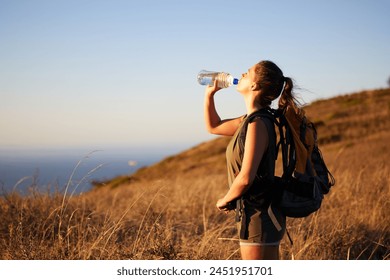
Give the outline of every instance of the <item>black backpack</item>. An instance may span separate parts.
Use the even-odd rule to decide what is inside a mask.
[[[313,123],[305,116],[305,112],[301,109],[294,110],[290,107],[283,111],[270,109],[262,110],[261,116],[272,120],[279,132],[278,141],[276,147],[276,159],[280,148],[283,166],[283,173],[282,177],[274,176],[275,189],[273,201],[272,203],[281,209],[284,214],[288,217],[300,218],[308,216],[320,208],[324,195],[328,193],[330,189],[335,183],[335,179],[326,166],[317,142],[317,132]]]

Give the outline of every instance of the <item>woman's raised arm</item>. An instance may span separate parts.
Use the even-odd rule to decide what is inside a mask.
[[[204,109],[204,113],[205,123],[207,131],[213,134],[228,136],[233,136],[240,124],[244,116],[241,117],[230,119],[221,120],[217,112],[215,107],[214,96],[216,92],[221,89],[217,85],[215,81],[213,86],[207,86],[205,90]]]

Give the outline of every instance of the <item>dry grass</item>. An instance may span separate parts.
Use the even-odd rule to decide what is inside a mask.
[[[215,201],[225,193],[227,186],[224,151],[228,139],[220,138],[200,145],[177,156],[168,158],[159,164],[141,170],[133,176],[126,176],[102,183],[91,191],[82,195],[38,193],[33,185],[29,195],[23,197],[14,192],[3,195],[0,199],[0,210],[2,214],[0,225],[0,259],[239,259],[236,228],[234,222],[234,214],[224,215],[215,209]],[[318,134],[325,136],[340,134],[332,140],[322,140],[322,152],[338,182],[326,197],[319,212],[305,219],[288,219],[288,229],[295,243],[292,247],[286,235],[281,245],[281,255],[283,259],[390,259],[390,168],[388,163],[390,134],[388,124],[390,106],[382,110],[373,110],[375,102],[389,104],[390,97],[389,92],[378,91],[378,96],[371,92],[370,100],[366,102],[367,93],[322,101],[307,108],[307,113],[321,123]],[[352,115],[350,107],[355,111],[364,107],[366,115]],[[378,122],[369,122],[374,117],[378,116]],[[386,129],[377,129],[378,124]],[[324,112],[332,112],[332,116]]]

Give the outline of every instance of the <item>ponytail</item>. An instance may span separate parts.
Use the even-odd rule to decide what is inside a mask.
[[[288,77],[284,77],[284,80],[282,92],[279,101],[278,106],[280,110],[285,111],[289,107],[295,111],[296,113],[299,109],[298,102],[295,97],[292,90],[293,90],[293,83],[292,79]]]
[[[256,102],[263,107],[267,107],[271,105],[272,101],[276,99],[280,96],[278,105],[279,109],[284,112],[288,109],[292,109],[296,112],[300,111],[299,110],[300,104],[295,97],[293,93],[293,83],[292,79],[288,77],[284,77],[283,73],[279,67],[271,61],[264,60],[256,64],[255,72],[256,74],[256,81],[259,87],[261,94],[256,97]]]

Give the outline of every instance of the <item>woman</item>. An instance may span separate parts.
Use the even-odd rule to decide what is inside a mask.
[[[237,90],[244,98],[248,115],[232,119],[221,120],[215,108],[214,95],[219,89],[216,82],[211,86],[207,86],[205,92],[204,111],[206,127],[210,133],[227,136],[233,136],[227,148],[229,187],[227,194],[216,202],[218,210],[228,212],[238,199],[239,205],[236,210],[239,217],[238,222],[238,227],[240,234],[240,249],[242,259],[279,259],[279,244],[284,235],[286,218],[281,212],[270,205],[272,194],[272,183],[274,172],[275,149],[270,149],[271,145],[275,145],[275,133],[273,125],[269,124],[270,120],[263,117],[248,118],[254,113],[265,109],[270,106],[272,101],[280,96],[279,103],[280,110],[289,106],[297,107],[292,92],[293,84],[291,79],[284,76],[279,67],[271,61],[261,61],[250,68],[247,72],[243,74],[237,86]],[[256,196],[255,203],[249,199],[240,200],[241,197],[250,197]],[[272,161],[273,165],[267,164]]]

